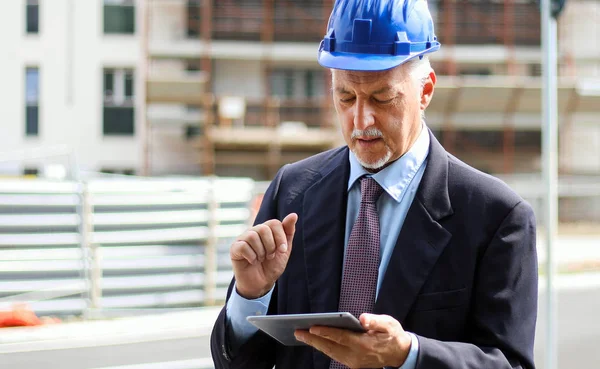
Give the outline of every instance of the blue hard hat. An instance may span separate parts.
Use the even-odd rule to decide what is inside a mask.
[[[434,33],[434,28],[432,18],[428,8],[426,0],[336,0],[328,23],[327,34],[321,42],[318,55],[318,63],[325,67],[336,69],[368,71],[378,71],[390,69],[404,63],[410,59],[438,50],[441,46]]]

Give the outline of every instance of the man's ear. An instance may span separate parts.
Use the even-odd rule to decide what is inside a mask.
[[[436,73],[432,70],[431,71],[426,79],[422,89],[421,95],[420,108],[424,111],[428,106],[433,96],[435,84],[437,80]]]

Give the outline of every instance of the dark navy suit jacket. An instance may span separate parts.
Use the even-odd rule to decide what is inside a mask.
[[[431,141],[427,167],[396,243],[373,313],[390,315],[399,321],[405,329],[417,335],[420,348],[416,369],[460,368],[470,369],[534,368],[533,351],[537,306],[537,268],[535,220],[531,207],[499,180],[475,170],[448,154],[430,132]],[[349,170],[348,147],[343,147],[325,152],[282,168],[267,190],[256,220],[257,224],[273,218],[282,219],[293,211],[299,215],[290,258],[285,271],[276,284],[268,314],[314,313],[337,311],[341,280]],[[327,369],[330,361],[326,356],[309,347],[285,347],[259,331],[236,354],[230,351],[227,337],[224,307],[212,332],[211,349],[216,368],[304,368]]]

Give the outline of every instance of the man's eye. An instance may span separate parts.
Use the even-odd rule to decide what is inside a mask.
[[[387,104],[391,103],[394,99],[393,98],[387,99],[377,99],[375,98],[373,99],[376,103],[381,104]]]
[[[355,100],[355,99],[354,95],[353,97],[340,98],[340,101],[343,103],[349,103]]]

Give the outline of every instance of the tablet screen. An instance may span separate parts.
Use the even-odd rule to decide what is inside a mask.
[[[288,346],[297,346],[305,344],[296,340],[294,334],[294,330],[307,330],[313,326],[326,326],[350,330],[357,332],[366,332],[360,323],[358,319],[351,314],[346,312],[335,312],[333,313],[299,314],[279,315],[255,316],[247,317],[247,320],[258,328],[272,337],[281,343]]]

